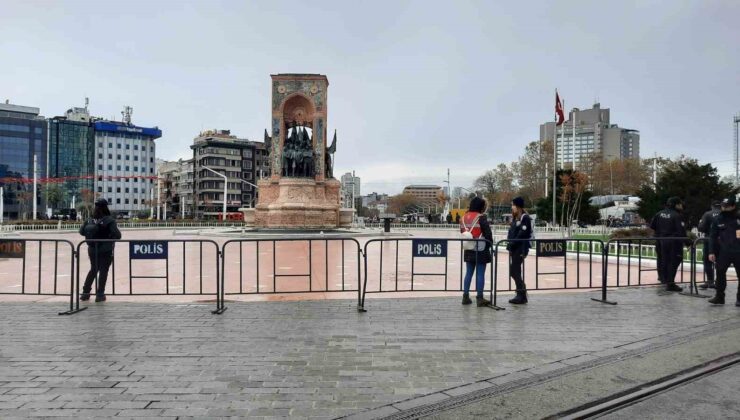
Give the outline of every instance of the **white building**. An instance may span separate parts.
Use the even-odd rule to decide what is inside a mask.
[[[353,176],[353,173],[348,172],[341,176],[341,194],[342,206],[346,208],[353,208],[352,199],[357,199],[361,197],[361,182],[360,177]]]
[[[95,155],[95,191],[109,202],[109,208],[120,214],[134,216],[137,212],[150,210],[149,199],[156,196],[157,178],[155,156],[156,158],[156,148],[154,140],[161,137],[162,133],[157,127],[149,128],[136,126],[130,123],[130,115],[126,122],[108,121],[101,120],[94,122],[96,150]]]

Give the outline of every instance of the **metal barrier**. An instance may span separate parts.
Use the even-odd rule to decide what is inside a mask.
[[[97,245],[103,243],[114,243],[113,257],[109,275],[110,280],[106,285],[106,294],[114,295],[145,296],[180,295],[214,295],[216,299],[216,310],[211,311],[215,314],[223,313],[219,290],[221,249],[214,240],[123,240],[84,240],[78,244],[76,252],[77,260],[76,285],[72,295],[76,297],[76,305],[79,310],[80,280],[81,268],[85,265],[81,257],[83,244],[87,249],[90,259],[99,257],[100,251]],[[122,267],[116,263],[121,254],[127,255],[127,264]],[[151,287],[151,283],[143,283],[139,280],[159,280],[161,288]],[[197,272],[197,282],[188,284],[188,273]],[[125,282],[122,286],[116,274],[117,270],[125,272]],[[205,266],[204,261],[208,260],[210,255],[204,256],[204,252],[212,255],[213,266]],[[96,274],[92,288],[97,288],[99,274]],[[203,279],[213,277],[212,288]],[[190,258],[194,253],[198,258]],[[204,269],[211,271],[204,274]],[[86,266],[89,270],[90,263]]]
[[[238,239],[226,241],[222,247],[222,256],[221,301],[223,306],[225,295],[250,294],[265,294],[333,292],[358,292],[358,308],[361,303],[361,250],[359,242],[353,238],[287,238],[285,239]],[[280,285],[279,278],[304,279],[303,287],[295,281]],[[347,263],[355,259],[356,270],[347,269]],[[238,248],[238,261],[232,261],[234,253],[228,250]],[[294,267],[295,263],[300,263],[304,258],[303,267]],[[236,271],[231,268],[231,264],[239,264]],[[354,272],[357,279],[346,278]],[[265,262],[263,256],[267,258]]]
[[[68,240],[45,239],[0,239],[0,294],[12,295],[71,296],[74,289],[75,277],[75,251],[74,244]],[[69,276],[69,289],[65,290],[60,279]],[[70,310],[59,314],[67,314],[73,311],[73,303],[70,299]],[[20,284],[15,284],[18,280],[13,274],[20,274]],[[50,285],[48,280],[50,276],[52,280]],[[66,271],[64,267],[68,267],[70,271]],[[48,252],[43,252],[46,247]]]
[[[487,243],[491,251],[491,243],[484,239],[412,238],[400,238],[396,239],[373,239],[366,242],[363,251],[365,258],[364,265],[365,271],[360,308],[364,311],[365,298],[367,293],[405,292],[440,292],[463,291],[463,273],[464,253],[463,242]],[[390,252],[394,255],[394,273],[391,287],[384,289],[383,275],[384,255]],[[378,279],[377,288],[367,286],[370,275],[369,265],[374,244],[378,244]],[[434,286],[423,283],[416,282],[416,276],[429,277],[444,277],[443,281]],[[454,267],[459,266],[459,280],[453,288],[448,279],[450,272],[450,265]],[[408,278],[402,280],[399,274],[399,262],[403,260],[406,265],[410,265],[410,271],[400,271],[403,276]],[[496,297],[494,292],[491,296],[490,308],[498,310],[505,309],[496,306]],[[489,276],[492,287],[483,291],[493,291],[496,287],[492,269]],[[451,253],[449,244],[459,244],[459,252],[456,250]],[[455,259],[450,263],[450,254],[459,255],[459,260]],[[416,262],[418,258],[424,258],[421,269]],[[408,250],[400,251],[402,245],[409,244]],[[428,261],[432,257],[436,261]],[[391,250],[389,243],[394,245]]]
[[[606,298],[607,288],[603,268],[605,266],[603,250],[606,248],[601,240],[594,239],[503,239],[496,243],[494,255],[494,264],[496,268],[494,277],[498,276],[500,248],[504,245],[519,242],[529,242],[535,245],[530,253],[530,260],[534,258],[534,289],[527,285],[527,290],[549,290],[588,289],[601,288],[603,298],[594,300],[604,303],[611,303]],[[562,271],[540,271],[542,258],[551,258],[562,259]],[[562,286],[550,286],[540,287],[540,276],[562,276],[563,280]],[[568,278],[568,269],[569,261],[575,261],[575,282]],[[508,291],[513,291],[510,273],[511,261],[509,256],[505,272],[508,278]],[[581,263],[587,263],[588,282],[581,280],[584,273]],[[526,283],[526,257],[522,265],[522,280]],[[601,282],[594,283],[594,271],[602,275]],[[601,265],[601,270],[593,268],[595,262]]]

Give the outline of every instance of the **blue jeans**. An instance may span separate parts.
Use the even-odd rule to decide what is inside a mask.
[[[481,262],[476,263],[472,262],[466,262],[466,273],[464,279],[464,293],[469,294],[473,273],[474,270],[476,274],[476,292],[477,297],[483,297],[483,293],[485,281],[485,272],[487,263]]]

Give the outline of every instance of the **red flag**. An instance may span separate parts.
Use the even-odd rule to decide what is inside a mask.
[[[565,119],[564,116],[563,106],[562,102],[559,97],[557,90],[556,91],[556,103],[555,107],[556,119],[556,126],[562,125]]]

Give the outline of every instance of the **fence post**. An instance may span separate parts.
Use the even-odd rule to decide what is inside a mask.
[[[696,283],[697,261],[697,246],[698,242],[702,242],[706,240],[705,238],[697,238],[692,244],[690,248],[690,277],[689,292],[680,292],[681,295],[693,297],[704,298],[709,298],[712,296],[700,294]]]
[[[79,287],[79,276],[80,272],[79,255],[79,251],[81,244],[85,242],[85,240],[78,245],[76,250],[70,242],[71,253],[70,276],[70,306],[68,311],[58,313],[58,315],[71,315],[86,310],[87,306],[80,308],[79,303],[79,293],[76,292]],[[76,309],[74,304],[76,300]]]
[[[611,305],[616,305],[618,302],[607,301],[607,285],[608,263],[608,252],[611,241],[608,241],[605,247],[603,247],[602,258],[602,282],[601,299],[591,298],[591,300]],[[618,262],[619,262],[617,258],[617,270],[619,269]]]

